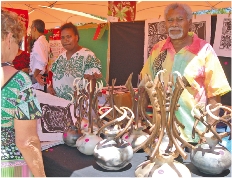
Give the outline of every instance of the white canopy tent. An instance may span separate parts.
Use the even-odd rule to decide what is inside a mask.
[[[93,17],[96,16],[103,17],[107,19],[108,5],[108,1],[1,1],[1,6],[4,7],[20,9],[24,10],[28,10],[29,14],[29,26],[34,19],[42,19],[45,23],[47,29],[54,28],[61,25],[66,22],[73,22],[74,24],[81,23],[103,23],[107,21],[100,18]],[[144,20],[154,18],[162,17],[163,15],[164,8],[173,1],[138,1],[136,7],[136,14],[135,21]],[[192,8],[193,12],[201,10],[207,10],[231,7],[231,1],[181,1],[187,4]],[[91,14],[95,16],[84,16],[83,13]],[[65,12],[59,11],[62,9],[70,10],[69,12]],[[78,12],[84,12],[82,13],[76,13]]]

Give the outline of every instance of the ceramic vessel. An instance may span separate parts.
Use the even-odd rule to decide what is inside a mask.
[[[96,144],[102,140],[102,138],[92,133],[85,132],[81,137],[77,139],[76,144],[78,150],[82,153],[88,155],[93,155],[95,146],[96,146]]]
[[[98,143],[95,148],[94,151],[94,157],[97,164],[104,169],[109,170],[119,170],[123,168],[129,164],[133,156],[133,149],[131,145],[126,141],[122,139],[121,138],[121,137],[125,132],[131,123],[134,117],[133,113],[132,112],[129,108],[125,107],[121,107],[121,108],[124,112],[120,111],[116,106],[114,106],[122,115],[122,116],[106,124],[102,127],[99,130],[98,135],[102,131],[106,138]],[[131,112],[132,116],[129,121],[127,125],[124,129],[120,128],[120,124],[119,123],[127,116],[127,112],[125,109],[129,110]]]
[[[191,174],[188,168],[184,165],[174,160],[174,157],[170,155],[158,155],[153,161],[149,160],[144,162],[137,167],[135,172],[135,176],[138,177],[155,177],[180,178],[178,177],[190,178],[191,176]]]
[[[215,129],[211,126],[215,126],[217,123],[222,122],[226,124],[231,128],[231,109],[227,107],[223,106],[219,103],[214,106],[215,107],[210,109],[210,104],[209,104],[205,107],[206,111],[207,112],[202,112],[196,116],[195,112],[202,105],[198,104],[192,109],[191,113],[193,117],[200,121],[204,120],[203,118],[207,115],[212,116],[210,117],[214,119],[214,122],[210,124],[206,122],[202,122],[203,124],[207,126],[205,131],[204,131],[202,135],[201,133],[197,132],[205,141],[195,147],[195,149],[191,150],[190,158],[192,162],[199,170],[200,171],[206,174],[216,175],[221,173],[225,170],[229,168],[231,165],[231,153],[224,147],[218,144],[218,143],[222,141],[222,138],[227,136],[231,134],[226,132],[221,133],[217,133]],[[226,111],[222,117],[214,115],[213,112],[219,109],[222,108],[226,110]],[[195,126],[193,131],[197,131],[197,128],[196,130]],[[196,125],[195,123],[194,126]],[[208,128],[209,130],[206,129]]]
[[[78,133],[78,130],[76,126],[72,125],[67,127],[66,127],[63,133],[63,140],[65,144],[72,147],[76,147],[76,143],[77,139],[82,135]]]
[[[204,135],[207,143],[202,144],[198,144],[195,149],[191,150],[190,158],[192,163],[202,172],[206,174],[219,174],[230,167],[231,165],[231,153],[224,147],[218,144],[218,140],[216,139],[212,139],[214,133],[210,132]]]
[[[129,164],[133,156],[133,149],[131,145],[126,141],[120,138],[116,139],[114,139],[118,132],[113,130],[107,136],[105,133],[106,137],[107,138],[99,142],[96,146],[94,150],[94,154],[95,160],[98,165],[104,169],[109,170],[119,170],[123,168]]]
[[[122,139],[130,143],[132,147],[133,148],[134,148],[142,144],[149,136],[150,135],[142,131],[142,128],[138,128],[140,129],[134,129],[131,134],[127,132],[128,133],[125,133],[122,137]]]

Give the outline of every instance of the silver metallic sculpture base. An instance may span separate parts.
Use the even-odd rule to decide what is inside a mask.
[[[133,156],[133,150],[129,143],[121,139],[120,139],[117,141],[113,140],[109,140],[105,139],[105,140],[100,141],[96,146],[94,150],[94,156],[97,164],[104,169],[109,170],[119,170],[123,168],[129,164]]]

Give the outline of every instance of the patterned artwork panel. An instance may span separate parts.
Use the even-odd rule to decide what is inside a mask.
[[[63,133],[65,126],[69,123],[73,125],[76,121],[76,119],[74,116],[74,108],[70,101],[65,99],[54,96],[48,93],[45,93],[41,91],[37,90],[35,90],[37,98],[40,104],[42,112],[42,118],[38,119],[37,126],[37,132],[39,136],[40,141],[52,141],[63,140],[62,135],[63,137]]]
[[[206,40],[206,21],[203,21],[199,22],[193,22],[192,26],[190,31],[192,31],[196,34],[197,34],[199,38]]]
[[[224,18],[223,22],[222,31],[220,44],[219,49],[230,49],[231,51],[231,19],[229,18]]]
[[[213,47],[218,56],[229,57],[231,57],[231,21],[231,17],[228,17],[228,14],[218,14],[217,16],[217,20],[215,36],[214,43]]]
[[[73,123],[70,108],[71,104],[66,107],[56,106],[40,103],[40,104],[42,111],[42,117],[41,121],[42,131],[44,133],[59,133],[59,132],[63,133],[64,130],[67,125],[68,122],[72,124],[73,126]]]

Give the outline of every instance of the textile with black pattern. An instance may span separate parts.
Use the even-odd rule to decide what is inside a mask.
[[[166,58],[167,54],[167,50],[166,50],[162,52],[155,58],[155,59],[152,65],[153,70],[154,68],[153,72],[153,76],[155,77],[157,73],[161,70],[163,70],[163,69],[162,65]]]

